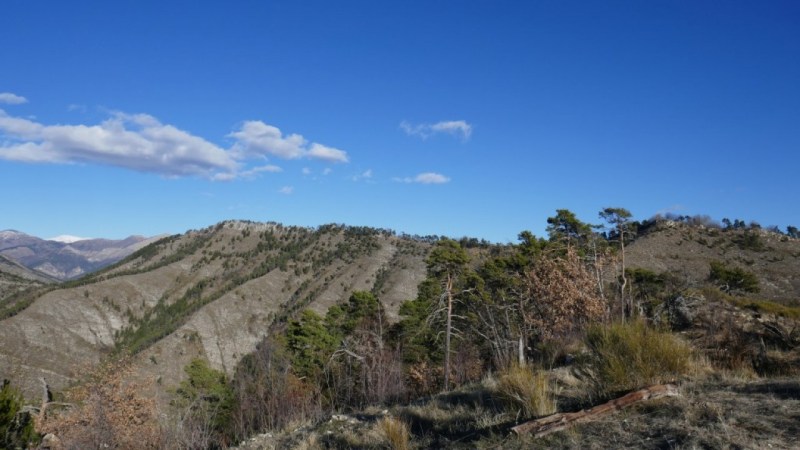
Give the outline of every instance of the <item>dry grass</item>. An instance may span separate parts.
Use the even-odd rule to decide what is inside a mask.
[[[706,286],[700,290],[704,297],[711,301],[727,302],[741,309],[745,309],[764,314],[772,314],[776,316],[795,320],[800,319],[800,306],[789,304],[785,304],[766,299],[748,296],[736,296],[725,293],[714,287]]]
[[[91,448],[155,449],[164,447],[166,435],[155,400],[145,393],[152,392],[152,384],[147,381],[136,381],[128,361],[124,360],[109,363],[97,369],[86,383],[73,388],[66,393],[67,400],[75,406],[59,413],[48,411],[44,419],[37,422],[37,431],[42,435],[52,433],[58,438],[65,449]]]
[[[594,326],[588,330],[586,339],[588,347],[593,351],[592,366],[594,377],[594,392],[602,397],[648,385],[674,381],[692,370],[691,351],[689,346],[671,333],[655,330],[642,321]]]
[[[783,305],[769,300],[745,298],[739,297],[727,296],[726,300],[739,308],[748,309],[762,313],[773,314],[780,317],[784,317],[792,319],[800,319],[800,307]]]
[[[376,427],[390,448],[394,450],[408,450],[410,447],[410,434],[408,424],[397,418],[388,416],[382,418],[376,422]]]
[[[545,373],[538,371],[534,372],[532,369],[514,365],[498,375],[496,391],[499,395],[503,399],[524,417],[537,417],[551,414],[557,412],[557,407],[554,389]]]
[[[647,402],[626,411],[577,426],[570,431],[557,433],[538,440],[526,439],[502,443],[502,448],[560,448],[605,449],[612,443],[614,448],[640,448],[653,449],[676,448],[779,448],[783,449],[796,448],[796,437],[800,429],[797,412],[800,405],[800,386],[796,380],[787,379],[742,382],[718,381],[689,382],[682,387],[682,396]]]

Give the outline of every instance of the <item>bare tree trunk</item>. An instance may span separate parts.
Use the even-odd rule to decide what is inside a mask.
[[[602,301],[605,306],[606,311],[604,320],[608,320],[610,317],[610,308],[609,304],[606,300],[604,290],[603,278],[603,274],[600,266],[597,248],[597,238],[593,236],[592,240],[593,262],[593,268],[595,273],[595,277],[597,282],[597,287],[600,297]]]
[[[447,278],[446,292],[448,304],[447,305],[446,328],[445,342],[444,379],[444,390],[449,391],[450,365],[450,357],[451,335],[452,311],[452,278],[450,273],[448,271]]]
[[[670,384],[653,386],[630,393],[624,396],[587,410],[570,413],[559,413],[523,423],[512,428],[512,431],[519,435],[529,433],[536,437],[540,437],[566,428],[578,423],[585,422],[601,417],[643,401],[669,396],[678,396],[679,394],[676,386]]]
[[[522,334],[519,335],[518,344],[518,363],[520,367],[524,367],[526,365],[524,349],[524,342]]]
[[[621,254],[621,276],[622,280],[621,291],[620,290],[621,295],[620,299],[622,304],[622,319],[624,323],[626,316],[626,309],[631,310],[631,305],[629,305],[625,298],[625,289],[627,285],[627,280],[625,272],[625,259],[624,236],[624,231],[621,225],[618,227],[619,233],[620,244]]]

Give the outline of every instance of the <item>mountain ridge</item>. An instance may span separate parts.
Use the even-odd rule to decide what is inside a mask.
[[[225,221],[208,227],[158,239],[116,263],[87,276],[51,287],[34,296],[31,305],[0,323],[0,376],[15,379],[28,397],[38,395],[41,376],[57,391],[80,380],[92,368],[114,355],[131,355],[135,375],[141,379],[158,380],[151,387],[163,407],[167,405],[174,390],[186,377],[185,369],[196,357],[230,377],[244,356],[256,350],[267,335],[279,334],[306,308],[323,316],[331,306],[340,305],[355,291],[370,291],[383,303],[388,321],[398,321],[400,303],[416,298],[419,284],[428,277],[426,259],[439,237],[414,238],[387,230],[331,224],[314,228],[286,226],[272,222]],[[683,286],[702,285],[709,279],[709,262],[717,260],[755,272],[760,281],[764,298],[794,306],[800,296],[795,286],[800,260],[800,240],[763,230],[725,230],[664,221],[645,229],[626,248],[627,268],[651,271],[663,280]],[[461,243],[477,265],[486,256],[502,254],[510,248],[482,243],[464,238]]]
[[[112,352],[133,351],[139,372],[160,377],[164,386],[173,386],[184,376],[183,367],[194,357],[206,357],[214,367],[231,373],[239,359],[251,351],[269,330],[271,324],[289,317],[295,311],[306,307],[322,313],[356,290],[377,290],[395,319],[401,302],[416,297],[416,287],[426,274],[424,259],[431,245],[400,237],[381,230],[333,225],[313,229],[236,221],[160,239],[105,270],[62,285],[38,297],[29,307],[2,322],[0,329],[0,373],[29,381],[44,375],[55,390],[65,387]],[[30,395],[36,392],[36,383],[32,381],[23,386]]]
[[[64,242],[39,238],[16,230],[2,230],[0,234],[0,255],[30,269],[61,281],[75,279],[119,261],[139,249],[159,239],[164,236],[147,237],[141,236],[130,236],[124,239],[115,240],[98,238],[94,239],[83,239],[71,242]]]

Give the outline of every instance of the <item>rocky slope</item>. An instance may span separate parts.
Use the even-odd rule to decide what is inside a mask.
[[[231,374],[239,360],[254,349],[271,327],[307,307],[321,314],[356,290],[373,291],[385,305],[389,319],[397,320],[400,303],[415,297],[419,282],[425,278],[425,258],[432,247],[429,241],[401,237],[383,230],[332,225],[311,229],[268,223],[232,221],[162,239],[138,250],[121,262],[86,277],[51,288],[31,298],[31,304],[13,316],[0,321],[0,376],[20,380],[29,396],[38,393],[38,377],[44,376],[56,390],[66,387],[111,353],[134,352],[137,372],[157,381],[162,395],[184,378],[183,367],[196,356],[208,359],[213,367]],[[704,283],[710,260],[721,260],[755,272],[761,281],[762,296],[791,305],[800,299],[800,241],[765,232],[755,239],[741,231],[722,231],[666,223],[641,235],[627,250],[628,266],[681,275],[687,285]],[[82,251],[102,251],[100,242],[80,241]]]
[[[46,275],[29,269],[0,255],[0,311],[4,311],[6,307],[15,302],[17,298],[30,290],[39,288],[58,281]]]
[[[720,261],[756,274],[760,282],[758,296],[785,304],[800,305],[800,240],[764,230],[725,230],[665,221],[655,225],[640,236],[626,250],[626,266],[644,268],[659,273],[667,272],[673,274],[687,286],[698,286],[708,279],[711,261]]]
[[[118,265],[41,295],[31,306],[0,323],[0,376],[20,380],[29,396],[36,392],[37,377],[44,376],[54,389],[62,389],[111,352],[135,351],[138,371],[155,379],[163,390],[175,386],[184,375],[183,368],[194,356],[206,357],[214,367],[231,373],[239,359],[253,350],[266,333],[270,325],[305,307],[322,313],[357,290],[376,291],[391,317],[396,317],[400,302],[415,297],[417,284],[426,276],[424,259],[431,245],[378,230],[331,225],[314,229],[287,227],[271,223],[225,222],[206,229],[166,238],[140,250]]]

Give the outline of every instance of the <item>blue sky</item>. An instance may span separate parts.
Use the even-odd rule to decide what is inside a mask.
[[[800,225],[797,176],[800,162],[800,9],[798,2],[680,1],[400,1],[232,1],[228,2],[150,1],[79,2],[7,0],[0,7],[0,188],[4,194],[0,229],[12,228],[47,238],[58,234],[118,238],[133,234],[179,233],[232,218],[310,226],[334,222],[390,228],[409,233],[476,237],[511,243],[522,229],[543,235],[546,219],[558,208],[569,208],[585,221],[597,222],[597,212],[605,206],[625,206],[640,220],[663,211],[755,220],[764,225]]]

